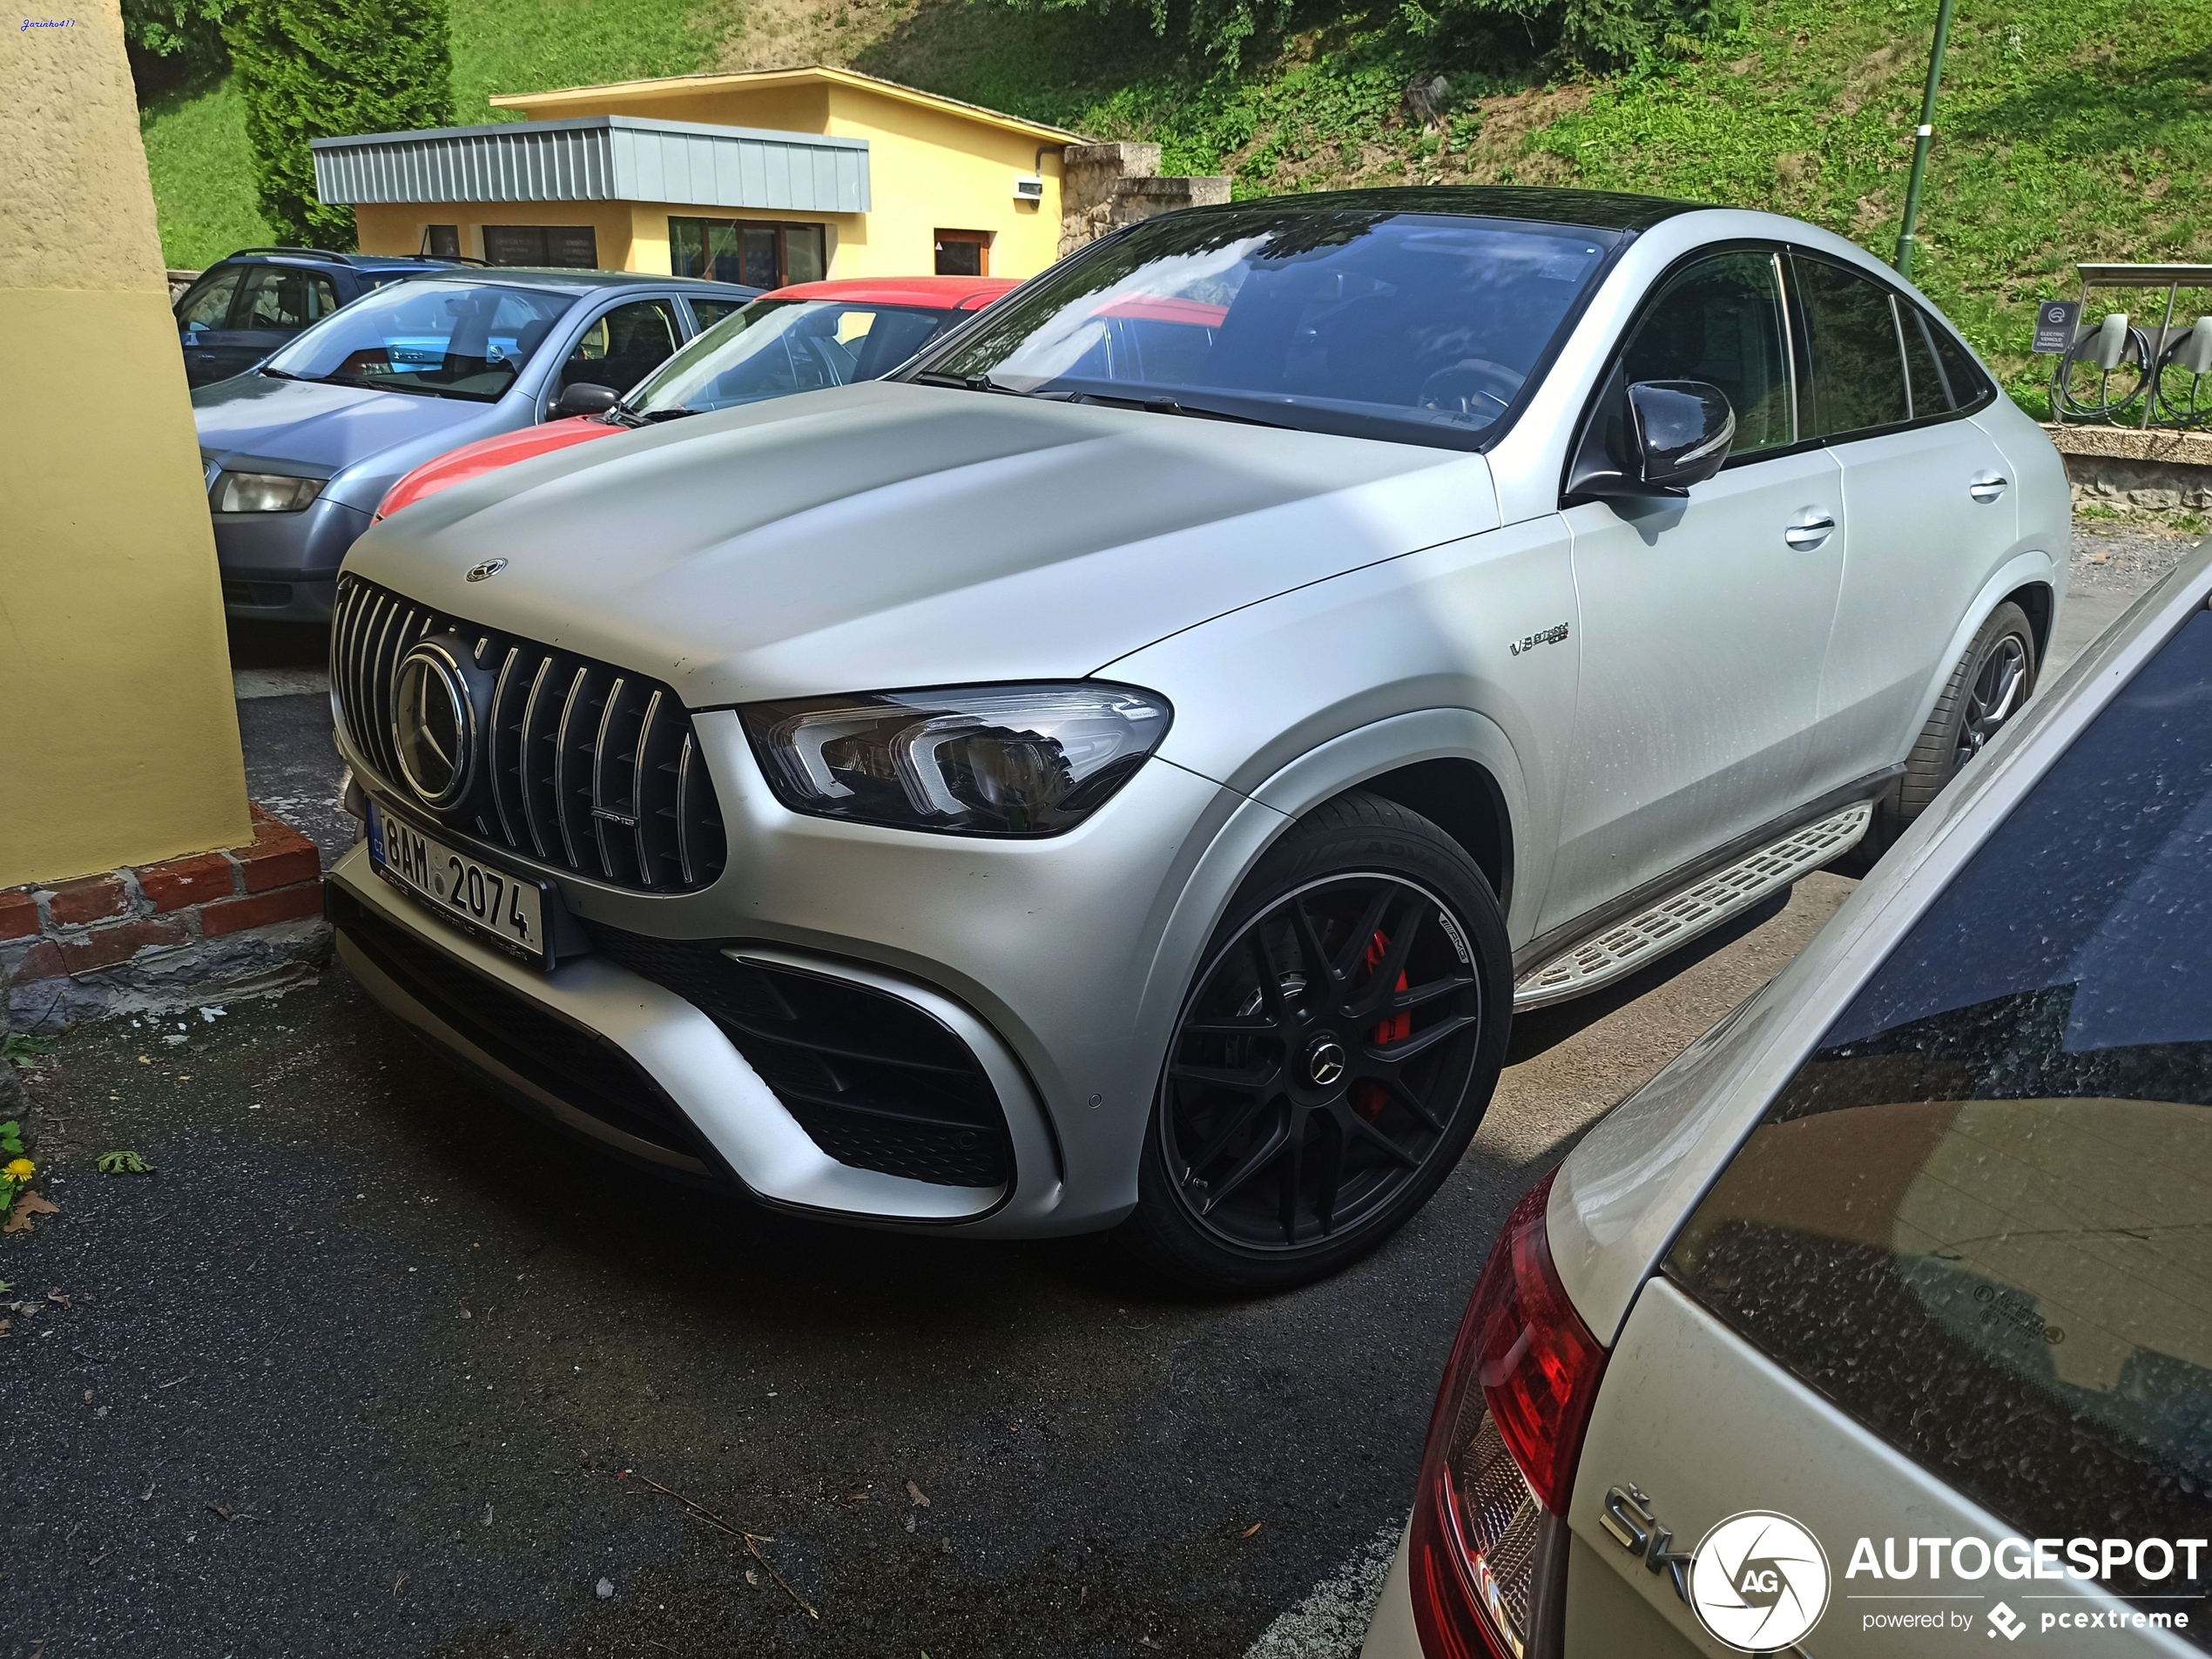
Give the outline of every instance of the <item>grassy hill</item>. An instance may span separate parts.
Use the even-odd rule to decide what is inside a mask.
[[[1742,28],[1612,78],[1561,77],[1523,64],[1440,59],[1401,33],[1387,3],[1294,31],[1233,79],[1205,76],[1132,17],[1113,24],[1065,11],[1011,12],[989,0],[453,0],[457,119],[493,119],[485,94],[720,67],[834,62],[1103,137],[1157,139],[1171,172],[1231,173],[1239,196],[1388,182],[1579,184],[1776,209],[1824,224],[1886,257],[1898,228],[1935,0],[1750,0]],[[2039,413],[2042,392],[2025,346],[2034,298],[2068,292],[2076,260],[2212,260],[2212,5],[2191,0],[1966,0],[1955,23],[1913,273]],[[226,84],[168,99],[145,113],[145,130],[169,258],[189,266],[265,235],[252,208],[238,98]],[[1406,88],[1442,75],[1426,120],[1408,114]]]

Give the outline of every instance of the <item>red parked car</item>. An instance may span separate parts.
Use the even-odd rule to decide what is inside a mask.
[[[1010,279],[931,277],[830,280],[792,286],[759,297],[696,338],[604,413],[560,419],[480,441],[444,454],[405,475],[388,491],[374,516],[380,520],[437,491],[523,460],[639,427],[734,405],[879,377],[907,360],[927,342],[1017,285]]]

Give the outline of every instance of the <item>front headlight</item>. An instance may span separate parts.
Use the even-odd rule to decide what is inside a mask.
[[[1168,702],[1153,693],[1113,684],[1073,683],[987,686],[867,694],[752,705],[738,711],[772,787],[785,806],[809,814],[913,829],[985,835],[1043,836],[1069,830],[1111,796],[1162,741],[1173,715]]]
[[[213,509],[220,513],[300,511],[316,499],[324,487],[325,480],[255,473],[226,472],[219,475],[213,491]]]

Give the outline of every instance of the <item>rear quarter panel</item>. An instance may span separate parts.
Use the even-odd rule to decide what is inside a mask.
[[[2037,1633],[2046,1614],[2123,1609],[2128,1604],[2075,1579],[1892,1581],[1846,1575],[1858,1539],[1870,1537],[1878,1554],[1887,1539],[1978,1536],[1992,1541],[2020,1530],[1972,1504],[1786,1373],[1662,1278],[1645,1285],[1610,1359],[1584,1445],[1568,1517],[1578,1542],[1568,1582],[1568,1659],[1635,1651],[1731,1653],[1706,1633],[1663,1574],[1652,1574],[1604,1532],[1599,1521],[1609,1487],[1635,1483],[1679,1551],[1689,1551],[1716,1523],[1743,1510],[1773,1510],[1798,1521],[1821,1542],[1830,1569],[1829,1606],[1801,1647],[1821,1659],[1986,1650],[1987,1615],[2002,1600]],[[2138,1654],[2192,1655],[2199,1651],[2169,1631],[2060,1633],[2042,1633],[2041,1645]],[[1621,1648],[1616,1637],[1639,1622],[1619,1593],[1624,1587],[1654,1627],[1663,1626],[1676,1641],[1642,1649]],[[1946,1614],[1950,1629],[1902,1630],[1878,1622],[1900,1612]],[[1588,1609],[1581,1635],[1607,1639],[1577,1641],[1577,1606]],[[1898,1599],[1912,1591],[1945,1599]]]

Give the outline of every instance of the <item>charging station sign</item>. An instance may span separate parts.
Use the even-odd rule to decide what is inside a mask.
[[[2047,300],[2039,301],[2032,349],[2034,354],[2061,354],[2074,343],[2082,306],[2079,300]]]

